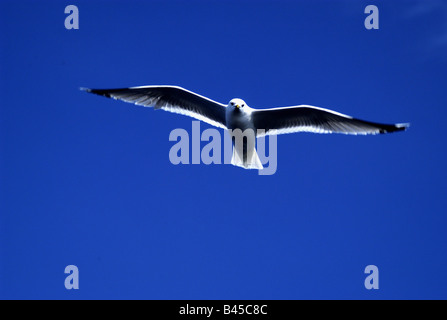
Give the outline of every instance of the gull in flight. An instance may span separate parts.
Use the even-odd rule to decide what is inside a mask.
[[[381,134],[406,130],[410,124],[383,124],[361,120],[327,109],[306,105],[265,109],[256,109],[249,107],[242,99],[234,98],[227,105],[220,103],[177,86],[164,86],[145,86],[117,89],[98,89],[80,88],[82,90],[99,95],[135,104],[185,115],[205,122],[214,126],[233,131],[239,129],[243,132],[249,129],[254,133],[251,139],[249,134],[240,148],[233,147],[232,164],[248,169],[264,169],[256,151],[254,138],[266,135],[300,132],[327,133],[338,133],[356,135]]]

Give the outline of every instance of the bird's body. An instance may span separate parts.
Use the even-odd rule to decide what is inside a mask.
[[[233,140],[233,150],[232,163],[233,165],[243,167],[247,169],[262,169],[263,167],[255,149],[257,130],[252,120],[252,113],[254,110],[246,105],[244,101],[240,99],[232,99],[226,109],[226,125]]]
[[[219,103],[182,88],[174,86],[144,86],[120,89],[82,89],[88,92],[145,106],[151,107],[185,115],[201,120],[215,126],[228,130],[235,140],[241,138],[242,143],[236,143],[233,152],[232,164],[249,169],[262,169],[262,165],[256,152],[255,145],[256,137],[267,135],[300,132],[357,134],[380,134],[404,130],[410,125],[406,124],[381,124],[357,119],[331,110],[305,105],[267,109],[255,109],[250,107],[241,99],[232,99],[227,105]]]

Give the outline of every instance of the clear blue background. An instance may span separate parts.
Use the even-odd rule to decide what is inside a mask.
[[[182,2],[120,1],[3,1],[0,5],[0,94],[0,189],[0,298],[115,299],[384,299],[447,298],[446,172],[447,62],[447,8],[443,1],[186,1]],[[408,132],[377,136],[295,134],[278,136],[278,172],[270,177],[227,165],[172,165],[169,160],[169,133],[176,128],[191,130],[192,119],[94,96],[78,90],[80,86],[108,88],[151,84],[179,85],[224,103],[237,96],[256,108],[305,104],[311,104],[377,122],[412,122]],[[80,291],[64,289],[64,268],[72,263],[80,269]],[[364,286],[364,268],[372,263],[380,268],[380,289],[368,291]],[[64,29],[65,5],[76,4],[80,12],[80,30]],[[366,30],[364,9],[370,3],[380,7],[380,30]]]

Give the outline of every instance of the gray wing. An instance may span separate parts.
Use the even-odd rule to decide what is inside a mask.
[[[225,112],[226,106],[182,88],[174,86],[143,86],[141,87],[135,87],[119,89],[96,89],[80,88],[82,90],[106,97],[120,100],[138,105],[160,109],[175,113],[186,115],[208,123],[212,125],[226,129]]]
[[[301,106],[277,108],[261,110],[257,110],[252,113],[252,118],[255,128],[265,130],[265,134],[260,134],[259,136],[275,134],[280,134],[298,132],[329,133],[338,133],[358,135],[375,134],[379,134],[405,130],[410,124],[381,124],[357,119],[326,109],[310,106],[303,105]]]

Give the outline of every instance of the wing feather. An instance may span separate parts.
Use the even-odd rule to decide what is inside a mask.
[[[103,96],[147,107],[154,107],[154,109],[159,109],[192,117],[218,127],[226,129],[225,110],[226,106],[222,104],[192,92],[180,87],[172,86],[144,86],[140,87],[135,87],[119,89],[95,89],[81,88],[82,90]]]
[[[405,130],[410,124],[383,124],[366,121],[358,119],[336,112],[326,109],[304,105],[299,106],[287,107],[260,110],[257,110],[252,113],[252,119],[256,128],[265,130],[265,135],[290,133],[299,132],[327,133],[338,133],[358,135],[379,134]]]

